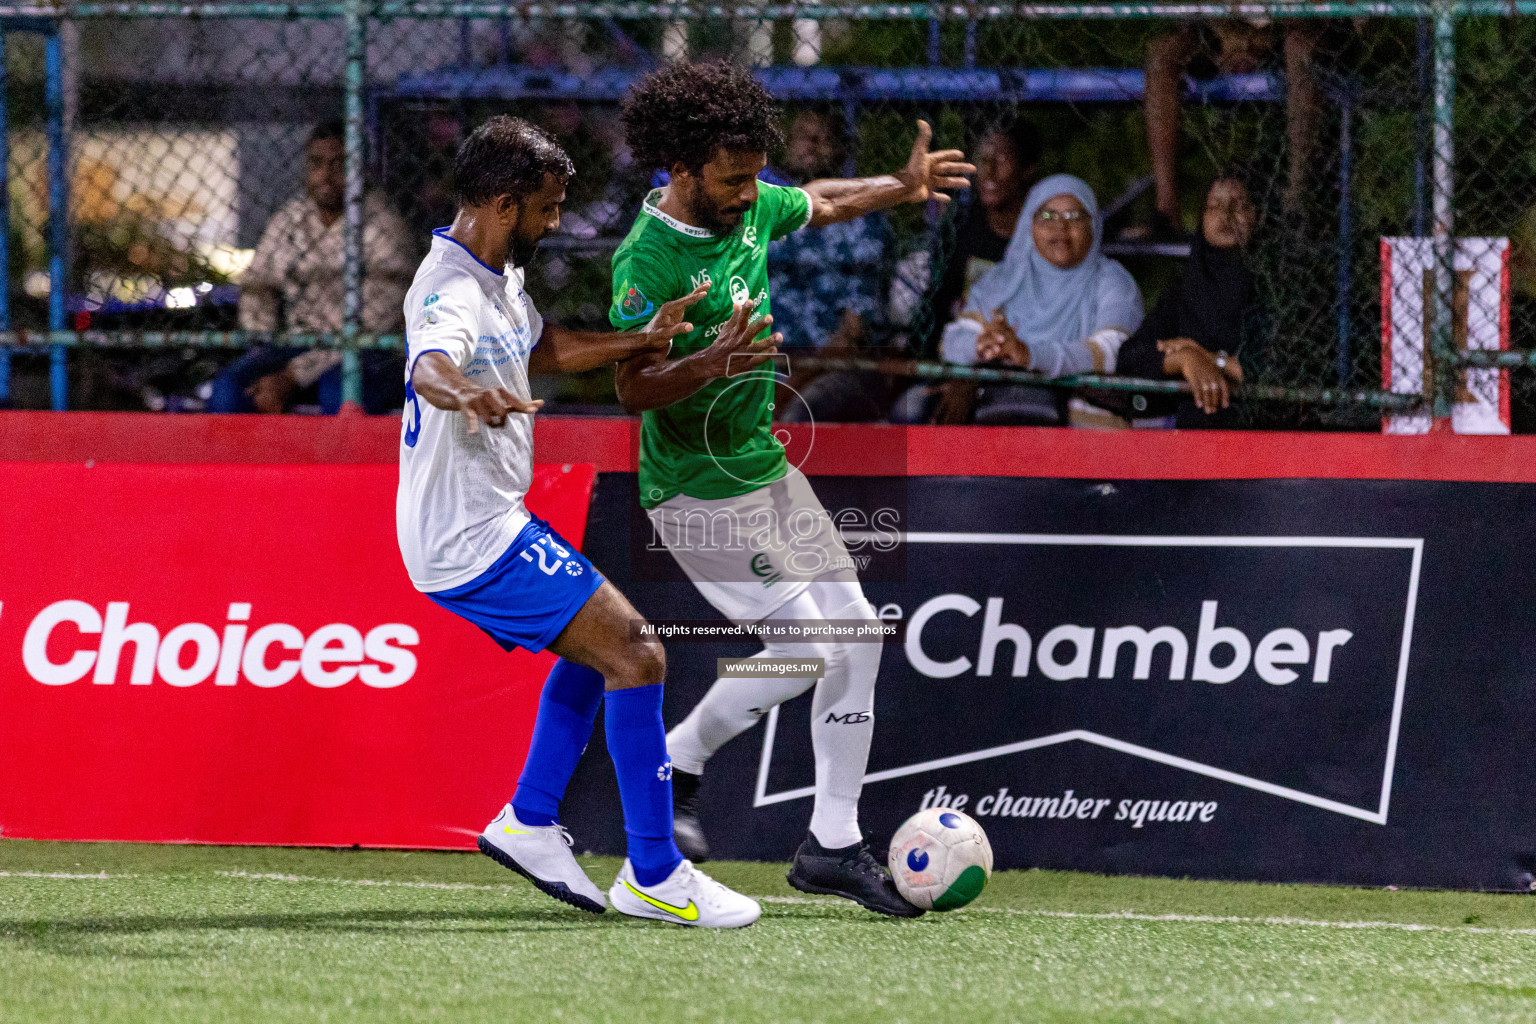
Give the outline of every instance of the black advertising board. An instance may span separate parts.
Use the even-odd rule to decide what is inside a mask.
[[[877,849],[909,814],[932,803],[960,806],[987,829],[1000,868],[1034,867],[1244,879],[1495,888],[1529,888],[1536,858],[1531,674],[1536,671],[1536,555],[1522,539],[1536,530],[1536,486],[1520,484],[1337,480],[1099,481],[976,477],[816,478],[812,482],[828,510],[895,508],[906,534],[891,551],[855,544],[868,597],[902,635],[884,646],[861,824]],[[711,759],[703,788],[703,820],[718,857],[786,860],[805,834],[813,782],[808,693],[784,705]],[[653,619],[718,618],[666,556],[649,556],[632,474],[600,475],[585,547],[595,563]],[[563,812],[582,849],[621,853],[624,834],[611,769],[599,741],[587,752]],[[717,657],[754,654],[753,643],[668,643],[667,723],[676,723],[713,682]]]

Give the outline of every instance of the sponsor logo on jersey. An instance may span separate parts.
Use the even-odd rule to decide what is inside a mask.
[[[673,764],[669,761],[660,765],[655,773],[658,780],[663,782],[670,781],[673,776]]]
[[[623,288],[623,296],[620,302],[620,315],[623,320],[636,320],[651,314],[654,310],[654,305],[641,291],[638,287],[630,283],[626,282]]]
[[[863,712],[851,712],[840,716],[830,712],[824,722],[828,724],[861,724],[870,721],[873,717],[871,713]]]
[[[733,276],[729,283],[729,289],[732,302],[739,305],[748,304],[751,300],[751,295],[749,287],[743,278],[739,276]]]
[[[743,244],[748,248],[753,249],[757,248],[758,240],[758,235],[757,228],[751,224],[745,227],[743,235]]]
[[[424,307],[428,307],[439,301],[440,297],[438,293],[430,293],[425,299],[423,303]]]

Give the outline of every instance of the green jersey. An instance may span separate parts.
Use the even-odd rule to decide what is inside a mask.
[[[609,320],[619,330],[643,329],[663,303],[687,295],[702,282],[711,282],[709,294],[685,313],[694,330],[675,339],[669,358],[680,358],[710,346],[738,303],[756,302],[757,317],[770,312],[767,267],[767,243],[805,226],[811,217],[811,199],[805,191],[758,182],[759,197],[733,232],[722,236],[678,221],[659,210],[660,189],[646,198],[642,212],[613,258],[613,299]],[[758,370],[712,381],[690,396],[665,408],[643,412],[638,459],[641,506],[651,508],[680,493],[705,500],[739,496],[782,478],[788,470],[784,449],[771,433],[774,378],[769,364]]]

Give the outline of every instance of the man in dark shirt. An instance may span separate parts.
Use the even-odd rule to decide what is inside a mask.
[[[959,219],[952,251],[934,261],[943,270],[931,304],[933,319],[922,353],[936,353],[943,326],[956,317],[975,281],[1002,259],[1013,234],[1027,194],[1038,178],[1043,146],[1037,126],[1020,116],[989,129],[979,144],[973,200]],[[975,387],[968,382],[952,381],[913,387],[901,396],[891,414],[892,421],[958,423],[969,421],[975,402]]]
[[[889,228],[883,217],[877,214],[812,231],[792,233],[769,246],[768,266],[776,330],[782,333],[791,371],[787,389],[776,400],[778,419],[785,422],[865,422],[879,419],[890,398],[889,384],[878,375],[853,371],[816,372],[795,367],[795,354],[855,355],[871,343],[871,327],[884,319],[884,286],[890,275],[887,260]],[[782,167],[789,177],[780,184],[838,177],[844,170],[848,147],[838,121],[827,112],[813,108],[802,110],[790,124]]]

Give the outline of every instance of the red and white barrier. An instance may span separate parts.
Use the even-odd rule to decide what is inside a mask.
[[[1382,282],[1382,388],[1398,394],[1432,394],[1433,359],[1428,341],[1432,328],[1428,314],[1435,265],[1434,238],[1388,237],[1381,240]],[[1452,262],[1456,276],[1453,307],[1453,331],[1459,347],[1466,350],[1503,350],[1509,347],[1510,268],[1508,238],[1457,238]],[[1450,420],[1451,429],[1458,434],[1510,434],[1511,426],[1509,372],[1495,369],[1466,369],[1457,372],[1457,393]],[[1383,432],[1403,434],[1428,433],[1434,426],[1430,409],[1383,417]]]

